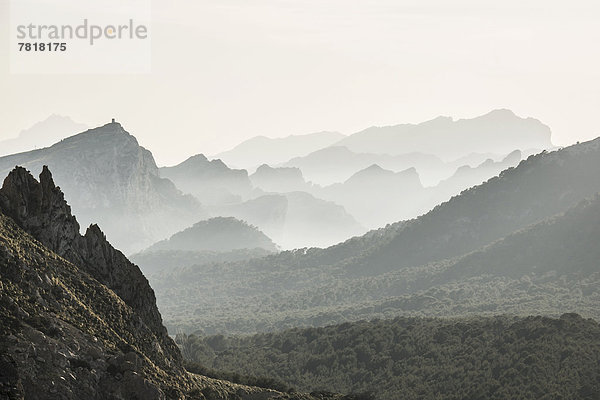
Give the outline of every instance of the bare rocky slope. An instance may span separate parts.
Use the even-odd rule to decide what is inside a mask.
[[[0,176],[5,177],[17,164],[38,175],[44,165],[48,165],[57,183],[69,196],[69,202],[82,224],[99,223],[109,239],[120,249],[128,254],[142,249],[188,226],[191,221],[197,221],[206,216],[199,202],[191,196],[184,196],[170,180],[160,178],[159,171],[151,152],[139,145],[135,137],[131,135],[116,121],[64,139],[50,147],[7,156],[0,158]]]
[[[111,246],[98,226],[91,225],[84,236],[79,234],[79,225],[59,188],[55,186],[50,171],[44,167],[39,183],[23,168],[16,168],[6,177],[0,195],[0,399],[314,399],[312,395],[279,393],[271,390],[248,387],[191,374],[184,370],[179,349],[167,334],[156,305],[154,292],[137,266],[129,262],[123,254]],[[338,394],[327,398],[341,398]]]

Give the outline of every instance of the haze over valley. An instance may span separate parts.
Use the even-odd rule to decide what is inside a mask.
[[[484,393],[484,398],[532,398],[545,391],[573,399],[599,391],[595,372],[585,372],[600,356],[597,340],[600,278],[598,246],[600,231],[600,138],[558,149],[552,144],[550,129],[540,121],[520,118],[509,110],[497,110],[470,120],[437,119],[420,124],[367,129],[348,136],[327,132],[272,140],[261,138],[249,140],[214,159],[199,153],[176,165],[159,167],[151,153],[118,120],[71,135],[75,125],[62,118],[64,137],[47,146],[0,157],[0,173],[6,177],[0,191],[0,254],[3,262],[0,309],[4,324],[5,365],[12,365],[0,378],[19,382],[2,393],[42,393],[49,389],[49,377],[72,376],[55,390],[85,397],[102,389],[119,398],[145,393],[146,398],[230,398],[239,392],[243,398],[342,399],[395,399],[400,391],[410,398],[455,398]],[[564,362],[546,371],[546,352],[562,352]],[[56,128],[54,116],[23,132],[42,132]],[[485,361],[487,365],[472,378],[446,371],[471,369]],[[45,380],[36,381],[28,371],[42,358]],[[20,359],[32,341],[39,356]],[[35,134],[25,134],[11,145],[27,144]],[[510,358],[486,358],[485,354],[512,354]],[[549,376],[561,375],[560,384],[548,384]],[[518,346],[531,346],[532,352],[524,354]],[[525,375],[534,386],[514,378]]]

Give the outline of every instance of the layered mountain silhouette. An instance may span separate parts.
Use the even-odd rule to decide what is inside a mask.
[[[251,169],[263,164],[275,165],[286,161],[292,158],[303,156],[322,148],[329,146],[342,139],[345,136],[336,132],[320,132],[316,133],[303,135],[293,135],[282,138],[268,138],[263,136],[259,136],[246,140],[232,149],[218,154],[213,157],[224,160],[228,164],[237,167],[247,168]]]
[[[600,166],[599,138],[549,153],[544,152],[523,161],[515,168],[510,168],[483,184],[470,189],[436,207],[431,211],[406,225],[391,242],[375,250],[362,261],[353,262],[356,269],[367,273],[426,263],[463,254],[502,237],[516,230],[565,210],[583,199],[600,191],[600,177],[593,172]]]
[[[109,244],[98,226],[91,225],[83,236],[79,234],[79,225],[47,168],[43,169],[38,183],[24,168],[16,168],[6,178],[0,191],[0,321],[0,393],[3,398],[124,399],[269,399],[273,398],[314,399],[309,395],[293,395],[235,384],[188,373],[184,368],[180,351],[163,326],[153,292],[140,270]],[[331,399],[343,397],[332,394]]]
[[[74,210],[84,224],[99,223],[104,227],[109,238],[123,251],[130,252],[141,249],[186,227],[190,220],[199,220],[206,215],[198,201],[191,196],[184,196],[170,180],[160,178],[158,169],[151,153],[139,145],[135,137],[126,132],[120,124],[113,122],[65,139],[47,148],[21,153],[0,158],[0,175],[5,176],[17,165],[23,166],[32,171],[41,171],[43,165],[49,166],[58,185],[70,195],[69,200]]]
[[[330,145],[334,138],[341,139],[339,134],[322,133],[267,141],[294,150],[324,148],[300,158],[296,157],[280,166],[272,167],[264,163],[249,177],[246,170],[231,169],[221,160],[210,160],[200,153],[173,167],[157,168],[151,153],[145,149],[116,122],[68,138],[50,147],[0,158],[0,174],[6,174],[16,165],[22,165],[34,172],[40,171],[43,164],[49,165],[58,184],[70,194],[72,206],[83,223],[100,223],[113,243],[127,253],[134,253],[187,227],[194,221],[216,216],[234,216],[256,225],[283,248],[314,246],[324,247],[365,232],[362,226],[373,229],[398,220],[413,218],[426,212],[436,205],[472,185],[478,184],[515,162],[512,156],[502,162],[487,161],[475,167],[465,166],[480,159],[483,153],[469,154],[457,161],[443,162],[439,157],[422,153],[410,153],[399,155],[356,153],[344,147]],[[385,174],[358,182],[357,178],[375,164],[398,175],[413,167],[426,190]],[[341,182],[337,186],[321,187],[311,182]],[[314,222],[319,234],[308,232],[306,227]],[[327,225],[322,222],[323,210],[328,208]],[[457,123],[459,128],[468,131],[470,124]],[[369,211],[366,201],[378,206]],[[252,140],[241,147],[252,145]],[[364,184],[368,191],[358,187]],[[289,207],[291,198],[295,207]]]
[[[203,154],[198,154],[173,167],[163,167],[159,169],[161,177],[170,179],[183,192],[191,194],[197,198],[204,204],[208,205],[234,203],[238,202],[247,197],[252,188],[248,175],[247,170],[241,170],[231,169],[219,159],[209,161]]]
[[[402,313],[422,313],[430,315],[458,315],[487,312],[533,313],[539,310],[556,315],[576,307],[589,316],[596,316],[597,299],[590,289],[598,279],[595,262],[596,252],[588,248],[597,240],[597,198],[593,198],[600,190],[600,138],[552,152],[532,156],[484,183],[463,192],[418,218],[393,224],[326,249],[303,249],[218,268],[210,272],[213,290],[218,287],[222,298],[228,298],[228,309],[234,310],[226,320],[238,322],[228,327],[200,318],[169,320],[169,324],[201,327],[206,332],[248,332],[304,325],[320,325],[354,319],[393,316]],[[252,291],[241,296],[226,283],[232,280],[230,275],[252,277]],[[195,268],[187,268],[174,283],[192,288],[199,284]],[[249,302],[250,297],[260,303],[262,312],[251,317],[242,317],[244,307],[254,308]],[[195,302],[196,307],[209,308],[212,300],[200,295]],[[168,288],[158,283],[159,294]],[[165,302],[165,310],[169,310],[173,302]],[[561,302],[554,300],[558,292]],[[551,219],[568,210],[567,214]]]
[[[341,205],[363,225],[371,229],[384,226],[391,221],[409,220],[429,211],[437,205],[473,186],[478,185],[508,168],[516,166],[521,159],[521,153],[518,149],[497,162],[488,159],[475,167],[465,165],[457,169],[452,176],[431,187],[424,187],[421,183],[420,176],[414,167],[398,172],[384,169],[376,164],[362,170],[353,175],[345,182],[322,187],[316,185],[310,186],[310,192],[318,197],[335,202]]]
[[[16,137],[0,141],[0,156],[24,152],[33,149],[47,147],[63,139],[74,135],[87,129],[86,125],[75,122],[69,117],[53,114],[46,119],[35,124],[31,127],[20,132]]]
[[[377,163],[369,167],[356,173],[343,183],[331,185],[315,191],[318,196],[335,202],[341,205],[363,225],[372,229],[385,225],[391,221],[399,221],[412,218],[426,211],[424,203],[427,193],[422,185],[418,173],[414,167],[400,172],[395,172],[383,169]]]
[[[336,143],[335,146],[344,146],[353,151],[380,154],[390,154],[395,155],[416,152],[436,155],[446,161],[456,159],[470,153],[484,153],[492,149],[499,154],[506,154],[516,149],[550,149],[554,147],[550,140],[551,133],[550,128],[533,118],[521,118],[515,115],[511,110],[500,109],[472,119],[466,119],[454,120],[448,117],[440,117],[417,125],[407,124],[383,127],[372,127],[349,136]]]
[[[419,173],[425,177],[428,183],[435,184],[440,180],[449,177],[457,167],[453,164],[447,164],[437,157],[429,154],[421,153],[410,153],[393,156],[386,154],[379,154],[367,153],[360,150],[352,151],[346,147],[337,145],[318,150],[303,157],[296,157],[280,165],[284,167],[299,168],[306,179],[324,186],[344,182],[357,172],[375,164],[383,168],[397,172],[411,168],[416,168]]]

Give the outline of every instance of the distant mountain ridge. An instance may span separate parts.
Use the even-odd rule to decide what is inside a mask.
[[[46,119],[35,124],[29,128],[21,131],[17,137],[7,139],[0,141],[0,156],[19,153],[29,151],[33,149],[39,149],[47,147],[63,139],[72,136],[89,128],[86,125],[73,121],[70,117],[53,114]]]
[[[344,146],[336,145],[315,151],[303,157],[296,157],[280,165],[280,167],[299,168],[306,179],[324,186],[345,181],[357,172],[375,164],[383,168],[399,172],[411,168],[415,168],[428,177],[428,180],[435,181],[451,175],[453,167],[448,167],[442,160],[435,156],[423,153],[410,153],[393,156],[386,154],[378,154],[366,153],[360,150],[355,152]]]
[[[480,185],[467,190],[436,207],[428,213],[406,225],[391,242],[373,252],[362,261],[354,260],[352,268],[370,273],[376,270],[399,268],[412,265],[419,265],[464,254],[523,227],[568,209],[583,199],[600,191],[600,177],[595,173],[600,167],[600,153],[598,149],[599,139],[575,145],[553,152],[545,152],[522,161],[517,167],[507,169],[497,176]]]
[[[362,224],[371,229],[379,228],[391,222],[412,219],[430,211],[435,206],[450,199],[464,190],[480,184],[504,170],[517,165],[521,159],[521,154],[520,150],[515,150],[498,162],[488,159],[475,167],[465,165],[457,169],[455,173],[435,186],[425,187],[421,184],[421,178],[416,169],[411,168],[398,172],[384,169],[376,163],[356,173],[344,182],[323,187],[315,185],[311,186],[309,191],[318,197],[335,202],[343,206]]]
[[[520,118],[511,111],[506,109],[499,109],[475,118],[454,120],[448,117],[440,117],[417,125],[407,124],[383,127],[372,127],[351,135],[337,142],[335,146],[345,146],[351,150],[370,153],[398,155],[413,152],[418,152],[436,155],[446,161],[453,160],[471,153],[485,153],[491,149],[495,152],[506,154],[516,149],[526,150],[531,148],[540,149],[552,149],[550,128],[534,118]]]
[[[281,138],[268,138],[263,136],[259,136],[246,140],[230,150],[217,154],[212,158],[219,158],[225,161],[229,165],[248,169],[252,169],[260,165],[265,164],[273,165],[282,163],[292,158],[305,155],[317,150],[328,146],[340,140],[345,137],[342,133],[326,131],[303,135],[292,135]]]

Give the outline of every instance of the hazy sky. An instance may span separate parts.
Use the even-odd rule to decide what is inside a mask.
[[[297,0],[169,0],[152,2],[152,74],[143,75],[10,75],[8,71],[8,0],[0,0],[1,54],[0,87],[0,140],[8,138],[53,113],[70,116],[75,120],[95,127],[115,117],[153,153],[160,164],[172,164],[196,153],[214,154],[255,135],[284,136],[331,129],[349,134],[369,126],[425,121],[441,114],[466,119],[497,108],[509,108],[522,116],[534,116],[553,128],[553,143],[560,145],[600,136],[600,1],[517,0],[444,0]]]

